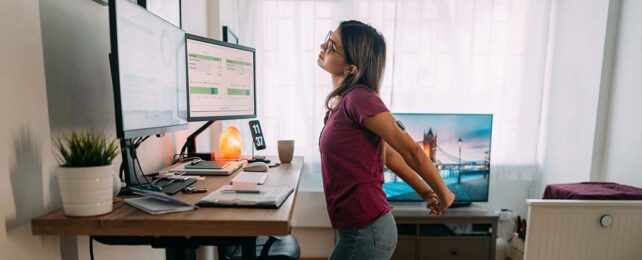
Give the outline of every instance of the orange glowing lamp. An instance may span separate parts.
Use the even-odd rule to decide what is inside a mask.
[[[230,126],[223,131],[220,136],[219,141],[219,156],[215,159],[219,159],[236,160],[241,159],[241,154],[242,142],[241,135],[238,129],[234,126]]]

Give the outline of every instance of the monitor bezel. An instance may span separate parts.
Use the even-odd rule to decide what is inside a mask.
[[[480,202],[488,202],[490,195],[491,184],[490,180],[493,167],[492,166],[492,144],[493,130],[494,118],[493,114],[471,113],[391,113],[396,120],[396,115],[420,116],[424,115],[428,115],[459,116],[490,116],[490,125],[491,131],[490,135],[489,156],[489,169],[487,185],[487,191],[485,199],[475,200],[459,200],[456,196],[454,203]],[[398,199],[391,200],[387,199],[387,201],[392,202],[420,202],[424,200],[406,200]]]
[[[186,119],[184,124],[173,125],[145,128],[128,130],[124,130],[123,122],[121,98],[120,76],[118,48],[117,19],[116,5],[117,0],[109,1],[109,21],[110,31],[111,59],[110,63],[112,79],[112,83],[114,91],[114,100],[117,138],[127,139],[152,135],[156,135],[188,129],[189,125],[188,124],[189,120]],[[139,8],[161,20],[161,21],[182,31],[182,30],[164,19],[142,7],[134,3],[133,4],[138,8]],[[186,80],[185,85],[188,86],[187,73],[187,60],[185,64],[186,76]],[[187,57],[187,43],[185,39],[185,57]]]
[[[211,121],[220,120],[247,119],[257,118],[257,114],[256,71],[256,50],[253,48],[236,44],[229,43],[192,34],[186,33],[186,47],[187,55],[189,55],[188,44],[187,40],[193,40],[210,44],[251,52],[253,56],[253,101],[254,105],[253,114],[249,115],[238,115],[224,116],[192,117],[191,112],[189,88],[189,68],[186,69],[188,70],[187,77],[188,83],[186,88],[187,94],[187,103],[188,107],[187,112],[187,118],[189,122]],[[188,56],[185,57],[189,60]]]

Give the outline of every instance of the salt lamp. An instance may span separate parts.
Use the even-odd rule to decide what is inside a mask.
[[[219,141],[219,156],[215,159],[221,159],[236,160],[241,159],[241,150],[242,144],[241,135],[238,129],[234,126],[230,126],[223,131],[220,136]]]

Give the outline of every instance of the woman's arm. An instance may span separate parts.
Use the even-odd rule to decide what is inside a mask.
[[[439,198],[440,203],[437,209],[440,212],[449,207],[454,200],[454,194],[452,194],[443,181],[439,173],[425,153],[407,133],[398,127],[393,116],[390,112],[383,112],[371,117],[364,119],[363,122],[366,128],[378,135],[391,147],[398,152],[408,166],[409,166],[425,180],[435,192]]]
[[[405,163],[404,160],[398,152],[384,142],[385,160],[385,165],[405,182],[411,186],[427,203],[427,208],[432,209],[440,203],[435,196],[435,194],[422,179],[418,176],[416,172]]]

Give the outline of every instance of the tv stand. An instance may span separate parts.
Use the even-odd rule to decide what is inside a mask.
[[[472,203],[470,202],[460,202],[456,201],[449,207],[452,208],[457,208],[468,207],[472,206]]]
[[[497,231],[498,215],[488,210],[475,205],[469,205],[468,207],[450,208],[441,216],[429,215],[424,203],[402,204],[393,204],[393,214],[397,223],[398,235],[398,244],[391,259],[395,260],[418,259],[466,259],[495,260],[495,254]]]

